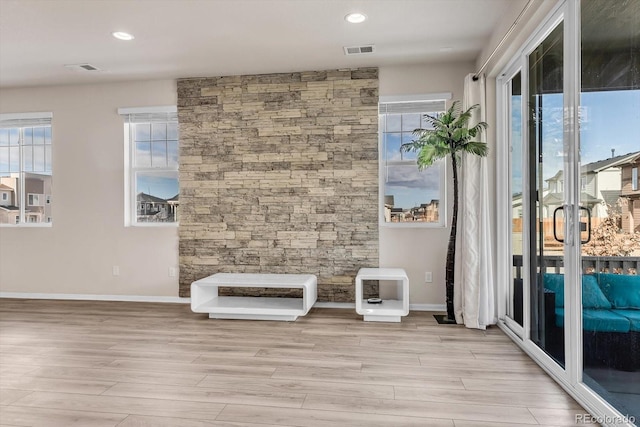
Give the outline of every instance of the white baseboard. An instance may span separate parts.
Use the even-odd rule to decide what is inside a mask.
[[[190,298],[173,297],[163,296],[148,296],[126,295],[108,295],[86,294],[58,294],[30,293],[0,292],[0,298],[33,299],[69,300],[84,300],[107,301],[142,302],[184,303],[189,305],[190,301]]]
[[[355,303],[343,302],[329,302],[317,301],[314,305],[314,307],[321,308],[326,308],[347,309],[355,309]]]
[[[0,292],[0,298],[31,299],[71,300],[117,301],[130,302],[154,302],[190,304],[190,298],[161,296],[114,295],[82,294],[60,294],[38,293],[30,293]],[[410,311],[427,311],[442,312],[446,311],[446,305],[440,304],[410,304]],[[327,302],[319,301],[314,304],[314,307],[323,308],[350,309],[355,309],[355,303],[343,302]]]
[[[446,305],[444,304],[410,304],[410,311],[419,311],[440,312],[446,312]]]
[[[442,304],[410,304],[410,311],[417,311],[440,312],[446,312],[446,305]],[[355,309],[355,303],[341,302],[316,302],[313,307],[324,308],[351,309]]]

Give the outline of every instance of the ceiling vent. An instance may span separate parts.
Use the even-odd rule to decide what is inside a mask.
[[[87,71],[93,72],[97,71],[101,71],[102,70],[92,65],[87,63],[82,63],[84,64],[70,64],[64,65],[65,67],[66,68],[71,70],[84,72]]]
[[[363,45],[365,46],[360,46],[344,47],[345,56],[346,55],[353,55],[366,54],[370,54],[375,52],[375,46],[373,45]]]

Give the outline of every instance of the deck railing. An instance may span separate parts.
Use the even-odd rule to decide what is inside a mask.
[[[640,257],[610,256],[582,256],[582,274],[588,274],[598,272],[604,272],[627,275],[640,273]],[[563,256],[558,255],[543,256],[544,271],[550,273],[564,273]],[[514,278],[518,279],[522,279],[523,255],[513,255],[513,266],[515,269]]]

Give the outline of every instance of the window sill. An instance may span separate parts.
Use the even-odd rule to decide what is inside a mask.
[[[138,228],[176,228],[180,225],[177,221],[172,223],[133,223],[125,224],[125,227]]]
[[[439,223],[426,223],[414,222],[398,223],[394,223],[380,222],[380,227],[392,229],[395,228],[399,229],[410,228],[438,229],[446,229],[448,225]]]
[[[0,224],[0,228],[52,228],[53,223],[21,223],[19,224]]]

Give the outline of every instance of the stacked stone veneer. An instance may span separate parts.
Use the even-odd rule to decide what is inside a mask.
[[[191,281],[219,272],[280,273],[310,273],[318,276],[318,299],[328,301],[354,301],[354,276],[359,268],[378,266],[378,68],[355,69],[207,78],[179,79],[178,84],[178,111],[180,127],[180,214],[179,220],[180,296],[188,296]],[[228,289],[227,293],[259,295],[282,295],[290,293],[269,289]]]

